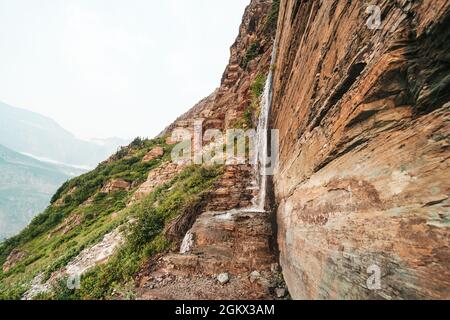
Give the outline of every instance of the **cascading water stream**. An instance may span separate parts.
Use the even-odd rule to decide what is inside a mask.
[[[259,189],[258,195],[253,198],[253,205],[251,210],[258,211],[263,211],[265,210],[267,187],[267,177],[269,173],[267,168],[270,164],[271,159],[268,156],[268,133],[269,119],[272,100],[272,84],[274,71],[272,66],[275,62],[276,56],[276,44],[274,43],[272,52],[271,65],[266,81],[263,94],[261,98],[261,110],[257,127],[256,136],[254,164],[255,170],[255,183]]]
[[[254,175],[255,177],[253,184],[259,191],[252,201],[252,206],[249,208],[234,209],[219,213],[218,219],[232,220],[235,215],[244,214],[250,212],[264,212],[266,201],[268,168],[271,164],[271,157],[268,156],[269,150],[268,146],[269,142],[268,136],[269,118],[272,100],[272,90],[273,70],[272,66],[275,61],[276,44],[274,44],[271,61],[271,66],[266,81],[263,93],[261,97],[261,110],[258,122],[254,146],[255,150],[253,158],[253,165],[255,169]],[[180,248],[180,253],[183,254],[190,252],[195,243],[194,236],[190,230],[185,235]]]

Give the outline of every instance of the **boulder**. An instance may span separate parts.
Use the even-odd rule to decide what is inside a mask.
[[[21,251],[17,249],[13,249],[7,258],[5,263],[3,265],[3,272],[5,273],[7,272],[14,267],[23,259],[27,256],[27,253],[23,251]]]
[[[144,162],[148,162],[160,157],[162,157],[164,154],[164,149],[161,147],[155,147],[149,151],[143,158],[142,161]]]
[[[276,287],[275,292],[277,298],[282,298],[286,296],[286,289],[284,288],[277,288]]]
[[[131,185],[130,183],[122,179],[113,179],[106,183],[101,190],[101,192],[106,193],[108,193],[118,191],[123,191],[121,190],[127,191],[130,189]]]
[[[250,273],[250,277],[249,278],[250,282],[254,283],[254,282],[258,281],[261,277],[261,275],[259,271],[254,271]]]
[[[218,283],[219,282],[221,284],[225,284],[229,282],[230,278],[228,273],[222,273],[217,276]]]

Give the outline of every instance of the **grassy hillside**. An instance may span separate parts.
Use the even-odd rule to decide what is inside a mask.
[[[169,159],[171,147],[165,144],[163,139],[145,140],[136,139],[127,148],[123,148],[108,161],[99,165],[95,170],[64,183],[52,198],[52,204],[41,214],[36,217],[20,234],[5,241],[0,247],[0,265],[3,265],[9,255],[14,249],[24,253],[25,257],[7,272],[0,271],[0,298],[19,298],[30,286],[30,282],[36,275],[43,274],[46,280],[56,271],[60,269],[85,249],[100,241],[104,235],[119,227],[126,236],[125,244],[108,263],[97,267],[84,276],[81,289],[71,293],[57,288],[47,298],[110,298],[114,288],[122,288],[131,281],[142,263],[150,256],[171,246],[170,241],[164,237],[163,231],[166,225],[176,217],[184,212],[195,209],[203,202],[208,191],[222,171],[220,167],[205,168],[196,166],[188,167],[171,181],[159,187],[141,201],[129,206],[127,204],[141,183],[145,181],[149,171],[156,168]],[[119,178],[131,183],[131,189],[106,193],[100,191],[106,182]],[[164,156],[148,162],[142,162],[143,157],[155,146],[162,146],[165,151]],[[68,230],[62,233],[61,228],[68,226]],[[70,227],[69,221],[78,221]]]

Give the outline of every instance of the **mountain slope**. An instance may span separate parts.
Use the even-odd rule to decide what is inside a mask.
[[[119,146],[126,142],[119,139],[112,139],[101,141],[89,142],[78,139],[72,134],[64,129],[51,119],[33,112],[24,109],[16,108],[0,102],[0,144],[16,151],[32,155],[38,157],[52,160],[67,164],[82,166],[93,167],[116,151]]]
[[[77,169],[45,163],[15,152],[5,147],[0,145],[0,239],[13,235],[25,227],[35,215],[43,211],[48,204],[51,197],[61,184],[75,174],[81,173]]]
[[[448,29],[450,13],[448,1],[379,1],[385,21],[383,29],[366,29],[366,2],[355,1],[252,0],[247,8],[219,88],[171,124],[156,140],[137,139],[91,171],[64,184],[53,197],[51,205],[17,236],[9,239],[0,246],[0,298],[54,299],[288,299],[283,277],[293,298],[314,299],[444,299],[449,297],[449,125]],[[170,161],[175,142],[171,134],[177,127],[201,134],[207,129],[254,128],[261,110],[266,110],[269,93],[273,95],[270,125],[279,130],[279,165],[268,187],[269,206],[262,210],[250,205],[262,188],[255,187],[259,172],[249,164],[235,163],[223,165],[176,163]],[[67,286],[67,279],[81,281],[78,289]],[[196,119],[203,119],[203,132],[193,126]],[[270,65],[273,50],[276,58],[275,65]]]
[[[123,231],[127,229],[127,222],[130,218],[145,214],[150,208],[132,197],[146,179],[148,173],[166,164],[170,154],[170,146],[165,145],[162,139],[146,141],[136,139],[130,146],[124,148],[102,163],[94,170],[64,183],[53,196],[50,206],[41,214],[34,218],[30,225],[18,235],[8,239],[0,246],[0,262],[3,266],[0,276],[0,298],[19,298],[28,290],[34,288],[32,282],[33,278],[48,277],[63,271],[65,266],[86,250],[96,252],[92,247],[106,239],[106,244],[100,245],[110,253],[100,252],[103,258],[91,257],[87,269],[94,267],[97,261],[109,258],[117,244],[123,242]],[[167,185],[162,185],[158,192],[161,193],[171,187],[180,179],[181,186],[174,191],[174,200],[169,201],[165,215],[173,215],[190,188],[194,188],[192,194],[203,192],[205,188],[195,188],[198,184],[206,183],[217,175],[213,169],[211,176],[207,171],[200,171],[196,167],[172,176],[177,180],[166,180]],[[138,259],[137,253],[142,254],[142,247],[137,247],[139,243],[146,243],[159,233],[163,217],[157,219],[150,217],[148,222],[143,218],[142,222],[149,233],[139,232],[132,239],[132,252],[127,257],[128,263],[122,266],[136,271]],[[98,280],[96,289],[90,293],[94,297],[103,297],[113,289],[108,282],[103,284]],[[145,156],[156,148],[162,148],[163,153],[151,158]],[[163,249],[167,246],[162,237],[156,245]],[[109,277],[116,277],[122,275],[117,272],[108,273]],[[164,174],[159,173],[157,179],[162,179]]]
[[[96,169],[64,184],[53,197],[51,205],[17,236],[9,239],[0,248],[0,264],[4,266],[0,276],[0,297],[7,298],[101,299],[116,298],[157,298],[151,288],[155,279],[164,278],[158,285],[159,298],[187,298],[193,295],[198,297],[232,299],[238,298],[253,299],[273,298],[275,286],[282,285],[276,263],[270,214],[266,212],[248,212],[254,192],[251,186],[253,179],[252,167],[248,165],[191,165],[187,163],[174,163],[169,160],[174,141],[169,137],[173,128],[182,127],[192,130],[191,124],[198,118],[204,119],[204,129],[253,128],[257,118],[261,87],[269,70],[274,30],[273,19],[267,19],[270,12],[278,12],[271,0],[253,0],[245,12],[239,34],[231,49],[230,62],[225,71],[219,88],[173,124],[159,138],[152,140],[136,140],[99,165]],[[69,291],[64,284],[66,279],[81,274],[81,289]],[[213,275],[221,272],[228,272],[230,279],[228,286],[221,285]],[[179,252],[186,234],[193,234],[193,242],[184,254]],[[170,268],[180,270],[174,282]],[[203,267],[193,268],[188,265],[193,262]]]

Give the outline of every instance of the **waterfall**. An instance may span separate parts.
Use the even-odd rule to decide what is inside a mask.
[[[258,194],[252,198],[252,206],[249,208],[228,210],[217,215],[216,219],[232,220],[234,215],[249,212],[264,212],[265,210],[267,187],[268,168],[271,164],[271,157],[268,156],[269,150],[268,146],[269,142],[269,119],[272,100],[272,83],[274,71],[272,66],[275,62],[276,56],[276,46],[274,42],[270,68],[265,84],[264,90],[260,100],[261,109],[254,141],[253,164],[255,170],[254,174],[255,178],[253,182],[255,189],[259,189]],[[180,253],[183,254],[190,252],[195,243],[193,233],[190,229],[185,235],[180,248]]]
[[[257,126],[255,146],[256,147],[255,154],[255,160],[254,164],[255,168],[255,183],[259,189],[258,195],[254,197],[252,210],[259,211],[264,211],[265,209],[267,186],[267,177],[268,175],[267,168],[270,164],[270,159],[268,156],[268,145],[269,141],[268,137],[269,129],[269,118],[272,100],[272,83],[274,70],[272,66],[275,62],[276,56],[276,44],[274,43],[272,51],[272,54],[270,70],[267,77],[263,93],[261,97],[261,110]]]

